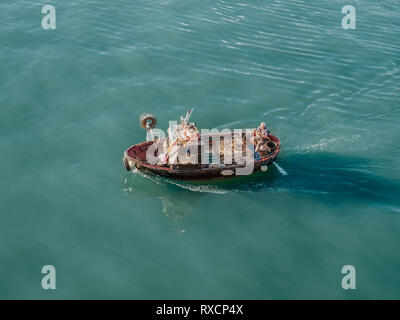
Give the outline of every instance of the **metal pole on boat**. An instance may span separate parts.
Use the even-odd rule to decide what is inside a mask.
[[[152,130],[152,129],[149,124],[145,125],[147,126],[147,131],[150,133],[151,137],[151,141],[154,141],[154,136]]]
[[[193,109],[189,109],[183,122],[181,122],[185,124],[182,127],[183,130],[189,120],[191,116],[194,109],[192,108]]]
[[[189,109],[183,121],[182,122],[182,130],[184,129],[186,125],[189,120],[194,109],[194,108],[190,109]],[[180,149],[176,149],[173,153],[169,154],[169,156],[174,156],[179,150]],[[167,138],[168,140],[169,138],[169,134]]]
[[[151,135],[151,141],[154,141],[154,136],[151,128],[149,131]]]

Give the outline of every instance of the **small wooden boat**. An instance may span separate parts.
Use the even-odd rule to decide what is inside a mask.
[[[156,141],[147,141],[129,147],[124,153],[123,162],[128,172],[134,168],[147,172],[174,179],[189,180],[205,179],[234,176],[237,175],[237,169],[244,168],[246,164],[241,161],[236,161],[233,158],[229,165],[224,163],[224,154],[220,154],[219,163],[202,163],[201,158],[201,143],[198,144],[198,161],[195,163],[189,163],[183,164],[179,163],[169,164],[151,164],[146,159],[148,148]],[[259,170],[266,171],[268,167],[277,157],[280,151],[281,145],[280,141],[275,135],[269,134],[268,151],[260,152],[251,154],[252,160],[254,156],[254,163],[251,174]],[[204,144],[208,142],[211,146],[213,137],[221,141],[226,141],[226,134],[222,140],[222,134],[213,134],[215,135],[201,136],[199,140]],[[242,149],[244,155],[247,147],[244,132],[242,136],[243,142]],[[141,120],[141,126],[150,129],[149,124]],[[153,117],[151,126],[157,123],[153,115]],[[222,146],[226,142],[220,142]],[[234,136],[232,132],[232,140]]]

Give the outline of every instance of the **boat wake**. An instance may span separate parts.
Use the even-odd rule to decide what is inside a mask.
[[[228,190],[219,189],[217,186],[205,185],[199,185],[201,186],[196,185],[183,183],[179,183],[175,181],[171,180],[172,181],[168,181],[169,184],[175,185],[181,188],[189,190],[195,192],[216,193],[214,194],[225,194],[229,192]]]
[[[318,141],[314,143],[308,143],[301,145],[293,147],[287,147],[286,150],[291,151],[302,154],[307,153],[326,151],[335,152],[341,149],[344,144],[354,144],[360,141],[360,135],[356,134],[349,137],[341,136],[337,136],[330,138],[323,138]]]
[[[138,174],[144,178],[148,179],[160,185],[170,185],[187,190],[194,192],[207,193],[221,194],[225,194],[229,192],[228,190],[221,189],[216,186],[210,185],[200,185],[192,184],[180,181],[177,181],[159,176],[148,174],[136,169],[132,172],[135,174]]]
[[[286,171],[275,162],[273,162],[273,163],[279,171],[283,176],[287,176],[288,174]]]

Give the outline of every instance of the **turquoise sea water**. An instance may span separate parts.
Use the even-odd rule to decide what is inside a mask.
[[[50,298],[201,299],[400,298],[400,256],[399,251],[400,195],[400,3],[396,0],[374,1],[299,0],[281,1],[240,0],[236,1],[127,1],[49,1],[57,10],[57,30],[42,30],[42,3],[4,0],[0,4],[1,25],[0,42],[0,162],[2,170],[0,184],[0,298]],[[142,111],[157,114],[160,128],[166,129],[169,120],[177,120],[190,106],[195,108],[192,118],[200,128],[252,128],[263,119],[284,144],[277,164],[264,173],[222,182],[200,183],[181,183],[125,171],[120,158],[126,148],[145,139],[145,133],[137,123]],[[54,264],[57,274],[57,290],[47,292],[41,288],[41,267]],[[349,264],[356,268],[357,290],[342,290],[340,268]],[[356,6],[356,30],[343,30],[341,8],[348,4]]]

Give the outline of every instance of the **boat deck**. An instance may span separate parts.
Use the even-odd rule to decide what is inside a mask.
[[[156,166],[152,165],[146,161],[146,153],[149,146],[153,144],[153,141],[139,143],[131,147],[126,151],[126,155],[130,158],[141,162],[142,165],[146,165],[154,167],[163,168],[167,167],[166,165],[160,166]],[[215,168],[215,163],[206,164],[202,164],[202,154],[202,145],[198,144],[198,160],[196,164],[190,163],[177,163],[172,166],[177,169],[182,168],[190,169],[197,168],[204,168],[210,166]],[[220,156],[219,163],[223,164],[225,159],[225,142],[227,138],[223,139],[224,135],[220,134],[218,135],[208,136],[205,138],[201,140],[203,145],[207,137],[209,138],[210,151],[211,149],[213,139],[218,138],[220,139]],[[258,160],[257,158],[255,162],[264,161],[270,156],[276,153],[280,148],[280,142],[278,138],[270,134],[269,139],[275,143],[275,148],[269,153],[265,153],[259,152],[260,156]],[[226,154],[232,159],[231,163],[227,163],[225,167],[236,166],[241,165],[241,162],[235,161],[234,152],[234,145],[232,148],[232,152]],[[247,147],[246,140],[243,138],[241,151],[244,157],[252,154],[246,149]],[[209,156],[213,152],[208,152]],[[232,137],[232,139],[232,145],[234,142]]]

